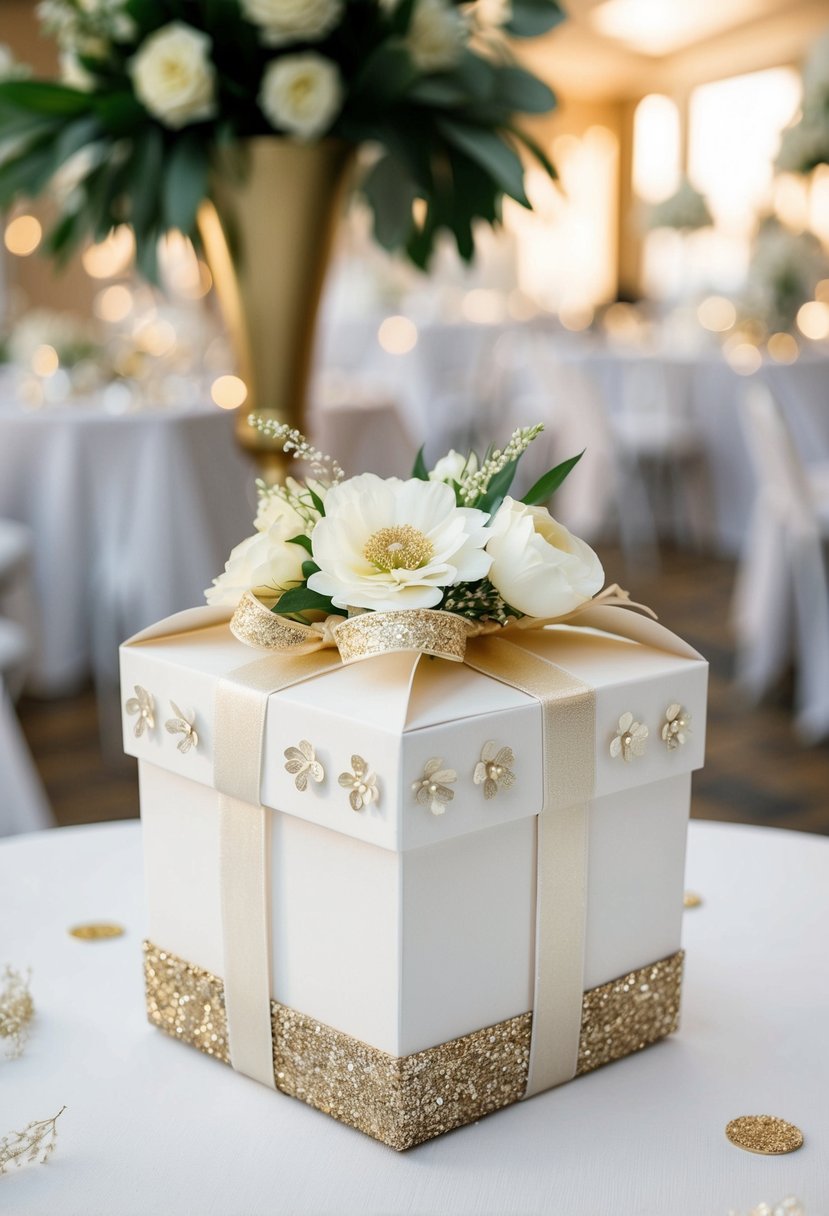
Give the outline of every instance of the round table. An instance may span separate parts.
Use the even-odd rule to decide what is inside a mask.
[[[117,680],[119,643],[139,629],[202,600],[204,587],[222,570],[230,549],[252,530],[255,470],[234,443],[232,415],[212,406],[173,407],[112,414],[91,400],[35,411],[22,409],[4,380],[0,394],[0,516],[27,524],[33,535],[33,576],[41,617],[30,678],[31,689],[43,696],[69,692],[93,672],[100,685]]]
[[[57,1150],[48,1164],[27,1166],[0,1181],[3,1207],[17,1216],[215,1216],[452,1214],[611,1216],[723,1216],[797,1194],[809,1216],[829,1211],[829,1105],[826,1098],[826,1046],[829,1006],[826,930],[829,920],[829,839],[783,831],[703,823],[691,824],[687,878],[705,902],[686,914],[687,970],[681,1031],[657,1046],[400,1155],[290,1098],[271,1092],[149,1027],[144,1018],[140,950],[143,921],[140,826],[135,823],[55,830],[0,843],[0,961],[30,968],[38,1014],[23,1058],[0,1061],[0,1134],[67,1108],[60,1121]],[[806,1144],[794,1155],[762,1158],[734,1148],[723,1135],[728,1120],[745,1113],[772,1113],[799,1124]],[[69,937],[68,926],[93,918],[118,921],[128,930],[122,938],[92,943]]]

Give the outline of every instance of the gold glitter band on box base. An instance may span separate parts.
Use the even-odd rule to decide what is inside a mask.
[[[531,1011],[412,1055],[397,1058],[276,1002],[271,1001],[276,1088],[401,1151],[520,1100],[526,1089],[532,1019]],[[677,1029],[683,962],[683,951],[584,993],[577,1076],[644,1048]],[[153,1025],[225,1063],[230,1063],[222,980],[150,943],[144,943],[148,1019]]]

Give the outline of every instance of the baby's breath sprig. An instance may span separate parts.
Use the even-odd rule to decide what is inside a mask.
[[[0,1139],[0,1175],[5,1173],[10,1165],[18,1167],[25,1162],[34,1162],[45,1163],[54,1150],[57,1136],[57,1121],[67,1107],[63,1106],[51,1119],[30,1122],[22,1132],[10,1132]]]
[[[473,506],[484,496],[493,478],[510,464],[520,458],[532,442],[544,429],[543,424],[536,424],[532,426],[515,429],[504,449],[494,449],[485,459],[477,470],[464,473],[460,486],[459,497],[463,506]]]
[[[523,615],[506,603],[491,582],[487,578],[474,583],[461,584],[448,589],[441,607],[445,611],[454,613],[474,620],[485,621],[492,621],[505,626],[509,620],[517,618]]]
[[[308,488],[302,483],[289,479],[289,483],[269,485],[262,479],[257,479],[255,483],[261,509],[263,503],[276,498],[280,499],[292,507],[309,528],[313,527],[320,518],[320,512],[313,500],[312,495]]]
[[[11,1059],[16,1059],[22,1054],[29,1032],[29,1026],[34,1014],[34,1005],[29,986],[29,973],[23,974],[6,965],[0,977],[0,1038],[8,1039],[7,1055]]]
[[[315,448],[300,431],[286,423],[278,423],[274,419],[264,418],[255,414],[250,414],[247,422],[269,438],[282,441],[283,451],[294,459],[307,463],[311,472],[321,479],[335,483],[344,479],[345,475],[344,471],[335,459]]]

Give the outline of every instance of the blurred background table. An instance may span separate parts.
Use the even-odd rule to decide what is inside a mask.
[[[127,636],[165,616],[202,601],[204,589],[222,569],[230,549],[251,531],[254,506],[253,468],[233,440],[234,416],[211,405],[138,409],[123,413],[108,413],[103,401],[89,399],[31,411],[15,399],[11,377],[0,382],[0,517],[26,523],[33,536],[33,576],[40,617],[30,674],[30,689],[45,696],[66,694],[93,673],[98,684],[117,680],[117,646]]]
[[[26,1052],[19,1061],[0,1061],[0,1131],[53,1115],[65,1103],[56,1153],[47,1166],[30,1166],[3,1180],[4,1201],[17,1216],[157,1216],[198,1212],[203,1216],[252,1216],[280,1211],[318,1216],[384,1216],[405,1211],[410,1216],[540,1216],[553,1211],[581,1216],[618,1211],[679,1216],[724,1216],[796,1194],[810,1216],[829,1209],[829,1131],[824,1068],[829,976],[825,963],[825,936],[829,915],[829,841],[808,834],[692,822],[686,880],[704,902],[685,916],[687,963],[682,1026],[678,1035],[644,1052],[400,1155],[309,1108],[257,1085],[150,1028],[144,1019],[140,950],[144,922],[139,824],[64,829],[0,843],[0,912],[5,960],[33,970],[32,986],[38,1014]],[[745,1153],[728,1144],[723,1131],[728,1120],[746,1113],[773,1113],[799,1125],[806,1143],[797,1154],[774,1158]],[[100,919],[122,923],[126,936],[92,944],[68,936],[72,924]]]

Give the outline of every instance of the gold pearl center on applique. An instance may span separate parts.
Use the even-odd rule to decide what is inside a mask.
[[[364,547],[364,557],[381,572],[386,573],[399,569],[413,570],[424,566],[434,554],[434,547],[426,535],[409,524],[381,528],[371,536]]]

